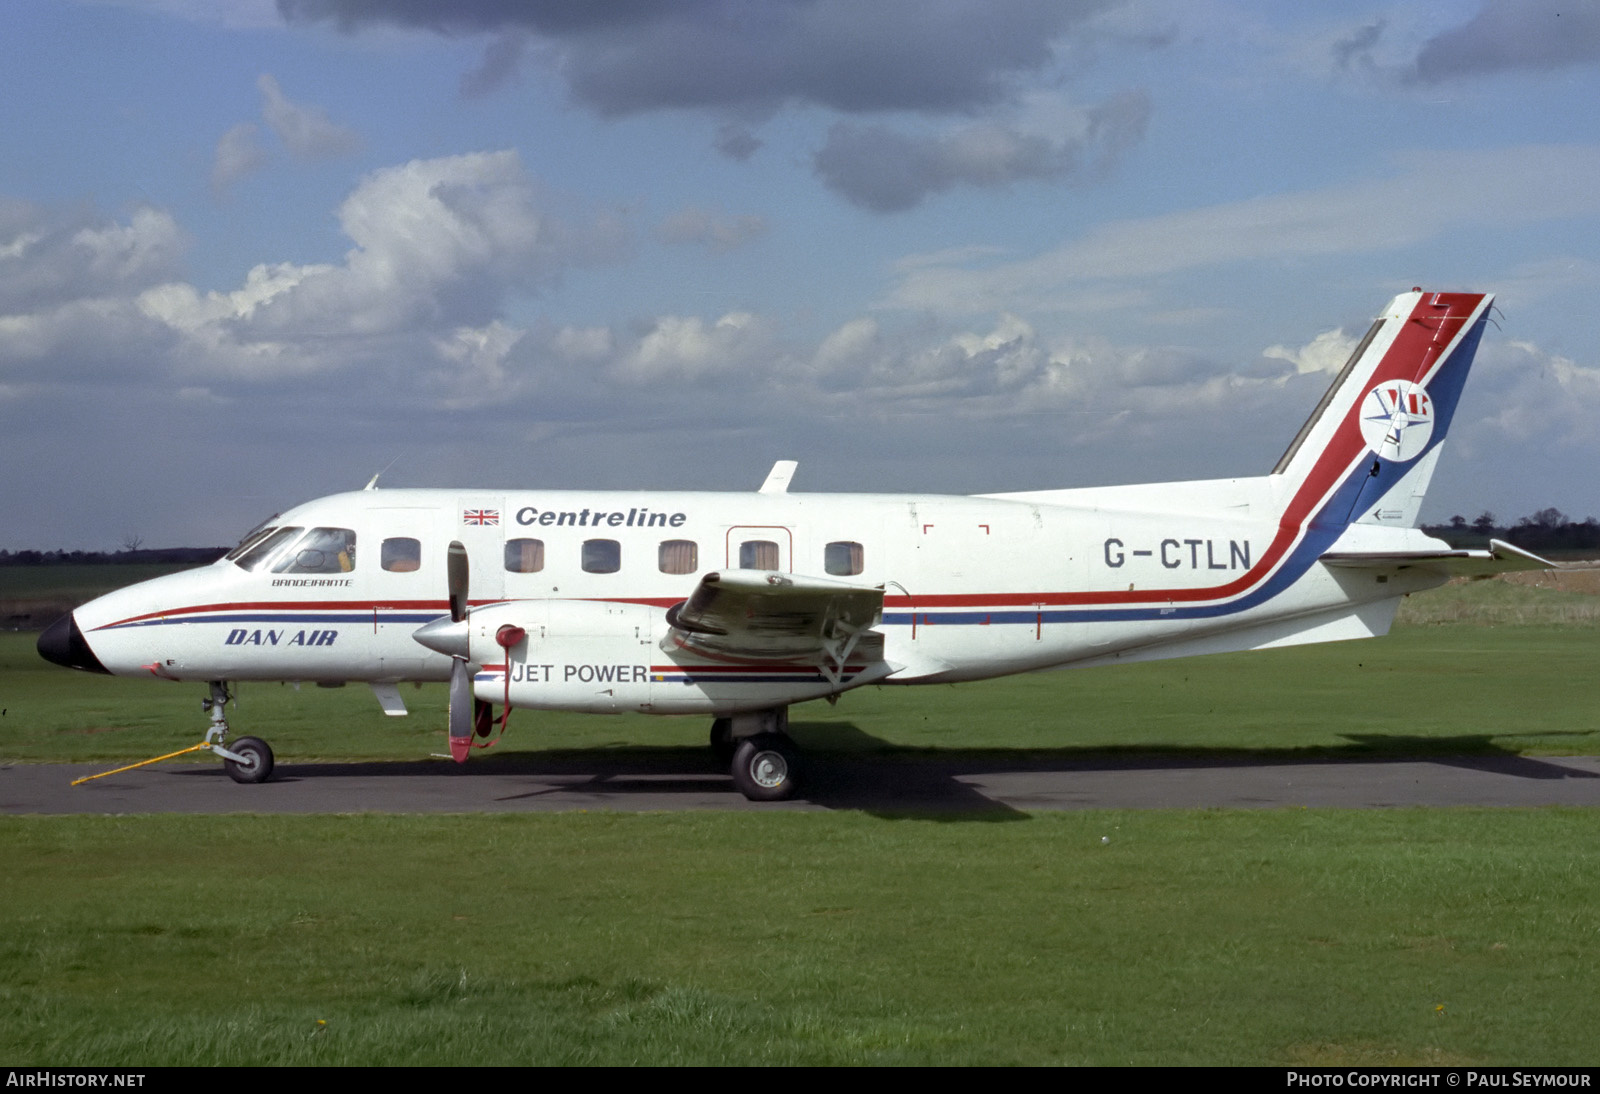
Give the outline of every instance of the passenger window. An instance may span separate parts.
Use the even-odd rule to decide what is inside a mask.
[[[618,541],[606,539],[585,540],[582,546],[582,570],[592,573],[614,573],[620,569],[620,545]]]
[[[780,554],[779,545],[772,541],[746,541],[741,543],[739,554],[739,566],[744,569],[775,570],[780,569]]]
[[[300,535],[303,529],[299,527],[285,527],[278,529],[270,535],[254,544],[235,559],[235,563],[243,569],[252,572],[258,570],[274,557],[283,546]]]
[[[326,527],[312,528],[294,546],[284,559],[273,568],[274,573],[338,574],[353,571],[355,564],[355,533],[348,529]]]
[[[534,573],[542,571],[544,567],[544,544],[542,540],[527,538],[507,540],[504,550],[504,567],[507,572],[518,573]]]
[[[825,572],[831,575],[842,576],[860,575],[864,569],[864,550],[861,543],[849,541],[835,541],[827,544],[825,548]]]
[[[420,541],[414,538],[402,537],[395,537],[384,540],[381,546],[380,557],[381,568],[386,571],[397,572],[414,572],[420,569],[421,561]]]
[[[658,554],[658,565],[661,572],[669,574],[693,574],[698,568],[698,550],[696,542],[685,540],[668,540],[660,543]]]

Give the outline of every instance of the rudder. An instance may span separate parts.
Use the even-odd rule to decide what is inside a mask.
[[[1395,297],[1374,322],[1272,473],[1285,504],[1284,520],[1334,529],[1357,523],[1412,527],[1482,334],[1492,295],[1465,293],[1426,293],[1416,289]]]

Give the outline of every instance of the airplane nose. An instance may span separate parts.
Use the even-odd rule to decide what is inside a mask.
[[[58,619],[41,634],[37,643],[38,652],[44,659],[66,667],[104,674],[110,674],[90,648],[75,620],[74,613],[69,612]]]

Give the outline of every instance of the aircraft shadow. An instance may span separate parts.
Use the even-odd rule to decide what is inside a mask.
[[[1029,814],[990,798],[966,779],[1003,772],[1146,771],[1203,768],[1249,768],[1312,763],[1334,765],[1428,762],[1511,777],[1542,780],[1596,778],[1600,775],[1518,753],[1515,735],[1478,733],[1443,737],[1415,737],[1385,734],[1348,734],[1342,746],[1308,748],[1221,749],[1159,744],[1115,748],[1070,746],[1020,749],[907,748],[873,737],[852,723],[796,723],[790,729],[803,754],[802,801],[830,809],[860,811],[884,817],[972,821],[1022,820]],[[489,776],[526,775],[558,782],[504,799],[546,797],[571,792],[611,795],[689,795],[732,792],[727,769],[707,748],[645,745],[601,748],[497,751],[458,765],[446,759],[281,764],[272,781],[286,782],[338,777]],[[1544,731],[1535,736],[1594,737],[1589,731]],[[201,769],[193,774],[221,776],[220,769]]]

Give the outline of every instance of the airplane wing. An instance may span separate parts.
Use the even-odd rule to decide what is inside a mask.
[[[1486,550],[1448,549],[1444,550],[1358,551],[1332,551],[1321,556],[1321,561],[1333,566],[1378,569],[1411,566],[1436,570],[1455,576],[1484,577],[1506,571],[1554,569],[1554,563],[1502,541],[1491,540]]]
[[[848,659],[881,660],[882,636],[870,629],[880,621],[885,589],[802,575],[735,569],[706,574],[689,598],[666,613],[671,630],[662,646],[724,655],[811,661],[839,671]]]

